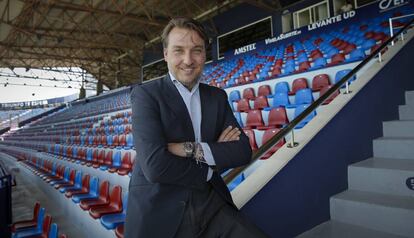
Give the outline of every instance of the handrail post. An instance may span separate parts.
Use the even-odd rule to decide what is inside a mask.
[[[389,22],[390,32],[390,38],[394,37],[393,36],[393,31],[392,22],[392,18],[389,18]],[[391,43],[392,47],[394,44],[394,40],[392,40]]]
[[[381,50],[378,54],[378,60],[381,64],[382,60],[382,55]]]
[[[293,148],[298,146],[300,144],[297,142],[295,142],[294,137],[294,129],[292,129],[291,132],[291,142],[286,146],[289,148]]]

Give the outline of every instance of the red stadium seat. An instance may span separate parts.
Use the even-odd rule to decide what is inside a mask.
[[[327,74],[319,74],[315,76],[312,81],[312,91],[320,91],[323,87],[331,85],[329,77]]]
[[[258,149],[256,141],[254,132],[252,131],[254,130],[248,129],[243,129],[244,133],[248,136],[250,145],[253,152],[257,150]]]
[[[298,78],[294,80],[292,84],[292,89],[289,93],[289,95],[295,95],[298,90],[308,88],[308,83],[306,78]]]
[[[90,208],[89,213],[94,219],[100,218],[101,216],[106,214],[121,213],[122,211],[122,187],[118,185],[112,189],[109,200],[110,200],[109,204],[105,205],[93,206]]]
[[[268,141],[281,130],[276,128],[274,129],[269,129],[264,132],[262,139],[262,144],[264,144]],[[281,147],[285,144],[285,140],[284,138],[281,140],[268,151],[265,155],[260,158],[262,159],[267,159],[272,155]]]
[[[40,207],[40,203],[38,202],[36,202],[33,211],[33,215],[32,219],[29,220],[25,220],[13,223],[11,227],[11,232],[14,232],[20,229],[25,229],[35,227],[37,224],[37,218],[39,213]]]
[[[256,129],[263,130],[267,130],[267,129],[283,127],[285,125],[289,123],[289,121],[287,116],[286,109],[283,107],[279,107],[275,108],[272,108],[269,113],[268,117],[268,121],[267,126],[260,126]]]
[[[253,88],[246,88],[243,90],[242,97],[242,98],[250,100],[255,98],[256,96]]]
[[[246,120],[245,129],[251,129],[262,126],[264,125],[261,112],[260,110],[252,110],[248,112]]]
[[[65,196],[69,198],[76,194],[85,194],[89,193],[90,176],[91,175],[87,174],[82,178],[82,185],[81,189],[67,189],[65,192]]]
[[[103,181],[105,182],[102,182],[99,188],[99,196],[98,198],[90,199],[84,199],[80,201],[80,207],[84,210],[88,210],[92,207],[90,206],[95,206],[109,204],[109,182],[107,181]]]
[[[271,91],[271,90],[270,86],[266,84],[267,85],[261,85],[258,89],[258,94],[259,98],[261,96],[267,96],[272,94]]]
[[[250,110],[250,104],[248,99],[243,98],[237,102],[236,110],[240,112],[246,112]]]
[[[260,96],[256,98],[255,97],[254,104],[254,109],[259,110],[269,107],[268,101],[266,96]]]
[[[131,171],[133,167],[133,163],[131,158],[131,154],[130,152],[126,152],[123,156],[121,164],[121,166],[118,170],[117,173],[120,175],[126,175]]]
[[[329,104],[334,98],[340,94],[340,91],[338,90],[327,99],[322,103],[324,105]],[[320,91],[320,94],[319,98],[321,96],[333,86],[331,85],[323,87]]]

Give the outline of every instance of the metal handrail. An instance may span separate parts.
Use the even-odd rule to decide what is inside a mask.
[[[392,42],[412,24],[414,23],[414,19],[413,19],[398,31],[395,35],[391,37],[386,41],[378,48],[367,57],[346,75],[342,79],[336,83],[328,90],[316,100],[300,114],[292,121],[288,125],[284,127],[275,135],[264,144],[255,152],[253,153],[251,161],[248,165],[239,167],[232,169],[229,173],[224,176],[224,181],[228,184],[247,168],[251,165],[266,153],[290,132],[304,119],[318,107],[326,100],[338,90],[339,90],[344,83],[348,84],[348,80],[353,76],[372,59],[378,54],[379,56],[379,61],[381,61],[381,54],[382,50],[386,48],[388,44]]]

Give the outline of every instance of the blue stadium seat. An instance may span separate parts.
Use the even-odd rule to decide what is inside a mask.
[[[335,78],[335,83],[339,82],[340,80],[350,72],[351,72],[351,69],[343,69],[345,70],[341,70],[336,73]],[[356,75],[353,75],[348,81],[350,85],[355,79],[356,81]],[[346,86],[345,84],[341,87],[345,87]]]
[[[87,194],[76,194],[72,196],[72,200],[74,203],[78,203],[83,199],[90,199],[97,198],[99,195],[99,179],[95,176],[90,179],[89,189],[89,193]]]
[[[37,219],[37,223],[36,227],[27,229],[20,230],[13,233],[12,238],[18,238],[29,237],[39,235],[42,233],[42,227],[45,216],[45,208],[40,208]]]
[[[298,124],[296,125],[295,129],[299,129],[303,128],[306,124],[316,116],[316,111],[314,111],[310,114]],[[309,107],[309,104],[301,104],[303,105],[298,105],[295,110],[294,115],[295,118],[301,114],[305,109]]]

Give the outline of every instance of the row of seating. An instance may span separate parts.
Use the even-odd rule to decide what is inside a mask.
[[[114,185],[110,192],[110,183],[106,180],[99,184],[99,179],[86,173],[83,177],[81,171],[76,171],[52,161],[35,157],[32,157],[27,160],[23,161],[32,172],[48,183],[73,202],[78,205],[83,210],[88,211],[89,215],[94,219],[100,219],[101,224],[108,230],[116,229],[120,225],[124,223],[126,214],[128,193],[126,192],[122,196],[122,187],[118,185]],[[53,170],[54,167],[64,168],[64,174],[60,173],[61,169]],[[120,227],[116,232],[123,237]],[[69,178],[66,176],[70,169]]]
[[[237,102],[242,99],[254,100],[258,97],[264,96],[270,98],[274,95],[278,93],[286,93],[290,96],[295,95],[299,90],[309,88],[314,92],[317,92],[330,85],[334,84],[342,79],[346,75],[352,70],[350,69],[343,69],[336,72],[335,79],[332,83],[329,75],[325,74],[319,74],[314,76],[310,84],[308,83],[308,79],[304,78],[298,78],[293,80],[290,87],[289,82],[285,81],[281,81],[276,83],[274,87],[273,92],[269,84],[261,84],[256,90],[252,87],[245,88],[241,93],[239,90],[234,90],[229,93],[229,102]],[[350,80],[351,82],[357,78],[354,75]],[[311,87],[308,86],[311,85]]]
[[[38,238],[67,238],[67,235],[63,234],[58,235],[58,226],[56,223],[52,223],[52,216],[48,214],[45,214],[45,208],[41,208],[40,203],[36,202],[34,206],[32,219],[19,221],[13,223],[11,227],[12,238],[23,238],[27,237]]]
[[[51,144],[44,146],[44,150],[58,159],[65,160],[74,163],[83,165],[104,171],[107,171],[111,173],[117,173],[122,176],[126,175],[130,176],[133,166],[135,162],[135,151],[125,150],[118,150],[98,148],[89,148],[78,146],[62,145],[60,144],[50,145]]]

